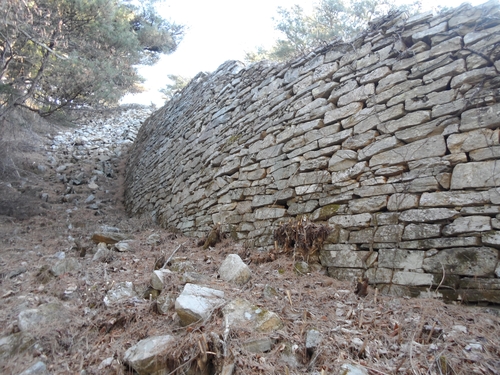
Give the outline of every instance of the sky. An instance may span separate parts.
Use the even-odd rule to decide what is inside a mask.
[[[134,95],[127,95],[121,103],[138,103],[146,105],[153,103],[161,107],[164,102],[158,90],[166,86],[170,82],[166,75],[173,74],[191,78],[201,71],[210,72],[214,71],[223,63],[228,60],[243,60],[246,52],[254,51],[258,46],[270,47],[281,34],[274,30],[274,25],[272,17],[277,15],[277,6],[288,7],[294,4],[299,4],[307,11],[312,9],[315,0],[256,0],[246,1],[224,0],[164,0],[158,11],[165,18],[186,26],[187,30],[184,37],[177,50],[172,55],[163,55],[155,66],[139,67],[139,73],[147,80],[144,84],[147,91],[143,93]],[[422,0],[423,11],[432,10],[435,5],[455,7],[461,4],[461,0]],[[486,0],[468,0],[471,4],[476,5],[486,2]],[[410,0],[399,0],[402,4]]]

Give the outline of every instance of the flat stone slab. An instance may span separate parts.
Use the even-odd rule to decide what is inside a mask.
[[[117,284],[111,289],[107,293],[103,300],[106,306],[109,307],[116,303],[122,302],[130,298],[137,297],[137,294],[135,290],[134,286],[132,282],[122,282]]]

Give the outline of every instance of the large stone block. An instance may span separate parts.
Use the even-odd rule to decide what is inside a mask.
[[[452,248],[441,250],[435,255],[424,259],[423,268],[426,272],[432,272],[437,273],[442,272],[443,267],[447,273],[457,275],[483,277],[492,275],[498,261],[498,250],[487,247],[470,247],[466,248]]]
[[[443,208],[427,208],[425,209],[412,209],[402,212],[400,216],[400,220],[404,222],[430,222],[446,220],[454,218],[458,216],[459,212],[453,209]]]
[[[378,259],[378,266],[384,268],[397,269],[412,270],[421,269],[424,259],[425,252],[419,251],[396,249],[380,249]]]
[[[225,303],[224,296],[224,292],[206,287],[188,283],[184,287],[183,291],[175,301],[175,310],[183,326],[191,324],[208,318],[214,309],[221,306]]]
[[[404,232],[402,236],[402,240],[409,240],[426,239],[435,237],[439,237],[441,233],[441,224],[409,224],[404,228]]]
[[[446,236],[453,236],[462,234],[469,233],[483,232],[491,230],[491,221],[490,217],[484,216],[469,216],[465,217],[460,217],[456,219],[450,224],[445,226],[442,231],[442,234]]]
[[[460,132],[483,128],[487,128],[494,129],[500,125],[500,103],[486,107],[476,108],[468,110],[462,113],[461,117]]]
[[[393,165],[414,160],[417,160],[432,157],[445,155],[446,151],[446,145],[443,136],[435,136],[430,138],[417,141],[407,145],[403,146],[375,155],[371,158],[369,163],[370,167],[381,165]]]
[[[500,161],[496,160],[490,160],[492,161],[476,162],[472,162],[456,165],[453,171],[452,176],[450,189],[455,190],[471,188],[482,188],[500,186]]]
[[[420,199],[420,207],[445,207],[468,206],[472,206],[488,204],[490,203],[490,194],[485,191],[480,192],[456,191],[423,193]]]

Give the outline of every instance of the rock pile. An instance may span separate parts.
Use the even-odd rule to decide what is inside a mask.
[[[495,1],[476,7],[464,5],[436,16],[426,12],[407,19],[404,14],[394,14],[372,24],[370,29],[349,43],[333,43],[286,64],[276,65],[264,62],[246,67],[237,62],[227,62],[211,75],[199,74],[182,93],[149,118],[140,130],[128,165],[126,181],[126,203],[131,214],[151,216],[164,227],[176,227],[188,235],[203,236],[214,223],[222,223],[224,230],[256,247],[273,245],[273,226],[291,217],[306,215],[313,221],[328,223],[335,230],[320,257],[332,276],[343,279],[364,275],[388,292],[415,296],[437,292],[449,299],[500,302],[500,267],[498,263],[500,243],[499,135],[500,131],[499,72],[500,9]]]
[[[150,115],[152,108],[139,106],[129,106],[127,107],[120,107],[112,111],[100,113],[93,111],[78,120],[76,129],[61,131],[50,139],[50,143],[46,145],[47,153],[47,164],[39,164],[38,169],[45,171],[51,168],[56,172],[56,178],[65,185],[64,189],[56,195],[51,192],[42,192],[42,199],[46,201],[50,199],[57,200],[61,199],[65,202],[71,202],[97,211],[102,208],[105,202],[99,201],[97,192],[102,190],[100,180],[116,177],[116,169],[124,158],[126,149],[132,144],[143,121]]]

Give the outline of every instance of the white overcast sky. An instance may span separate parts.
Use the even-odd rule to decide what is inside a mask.
[[[123,103],[134,103],[164,105],[158,90],[164,87],[169,81],[166,75],[173,74],[192,78],[201,71],[211,72],[227,60],[243,60],[245,52],[253,51],[259,46],[270,47],[279,35],[274,29],[272,17],[276,15],[277,6],[288,7],[294,4],[299,4],[306,10],[311,9],[316,0],[254,0],[248,1],[226,0],[165,0],[160,10],[163,17],[187,26],[186,33],[176,52],[170,55],[163,56],[155,66],[140,68],[139,72],[146,80],[145,85],[147,92],[137,95],[124,97]],[[455,0],[422,0],[423,10],[431,10],[435,5],[455,7],[465,1]],[[468,0],[474,5],[486,2],[486,0]],[[411,0],[399,0],[404,4]]]

